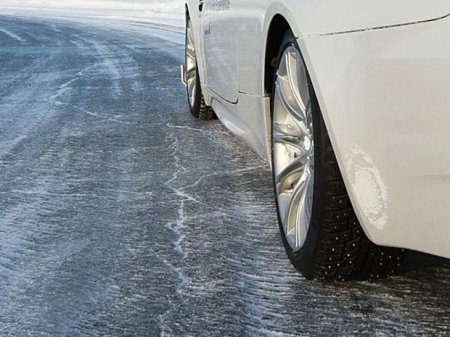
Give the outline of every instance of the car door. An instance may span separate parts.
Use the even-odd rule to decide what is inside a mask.
[[[199,5],[201,21],[201,34],[203,41],[203,58],[205,62],[206,87],[215,94],[229,102],[236,103],[238,99],[238,93],[239,89],[238,84],[237,45],[236,39],[237,29],[237,12],[235,4],[236,0],[200,0]]]
[[[264,25],[265,13],[269,0],[239,0],[238,6],[237,47],[239,51],[238,58],[238,70],[240,82],[238,91],[252,95],[265,95],[262,91],[263,85],[264,69],[263,58],[260,56],[265,54],[264,50],[266,37],[263,31]]]

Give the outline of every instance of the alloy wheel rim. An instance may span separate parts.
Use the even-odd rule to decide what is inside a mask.
[[[194,40],[194,34],[192,26],[192,23],[189,19],[187,27],[187,35],[186,33],[187,38],[186,45],[186,78],[188,94],[190,106],[193,107],[195,103],[197,87],[197,64],[195,47]]]
[[[273,165],[278,209],[283,229],[288,243],[293,251],[298,251],[303,247],[310,225],[313,201],[314,179],[314,140],[311,101],[306,70],[302,57],[297,49],[292,44],[283,52],[278,69],[275,83],[273,107]]]

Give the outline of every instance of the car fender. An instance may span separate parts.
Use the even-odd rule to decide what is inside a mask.
[[[447,0],[434,0],[432,5],[426,0],[398,0],[394,2],[387,0],[305,0],[301,1],[295,0],[276,0],[267,2],[266,17],[266,24],[277,14],[283,15],[290,24],[295,36],[300,37],[304,36],[343,33],[361,30],[382,29],[390,26],[405,25],[437,20],[450,15],[450,5]]]

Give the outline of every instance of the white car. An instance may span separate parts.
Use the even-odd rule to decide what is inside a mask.
[[[450,258],[450,4],[448,0],[376,0],[188,0],[186,4],[186,63],[182,67],[183,80],[187,85],[189,105],[193,115],[202,119],[219,118],[228,129],[243,139],[272,165],[277,209],[283,242],[291,262],[307,278],[329,281],[385,277],[395,271],[400,263],[401,248],[412,249]]]

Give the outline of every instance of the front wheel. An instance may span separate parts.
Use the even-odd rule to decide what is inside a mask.
[[[194,40],[194,34],[192,22],[188,17],[186,25],[185,55],[186,83],[188,100],[191,113],[195,117],[204,120],[209,120],[214,118],[215,116],[213,109],[206,105],[202,92],[198,68],[197,63],[197,59]]]
[[[383,278],[395,272],[400,264],[400,250],[377,246],[368,240],[358,221],[349,199],[307,70],[299,46],[290,30],[285,36],[279,54],[273,86],[271,106],[272,118],[272,153],[274,188],[280,229],[284,246],[292,263],[306,278],[326,281]]]

